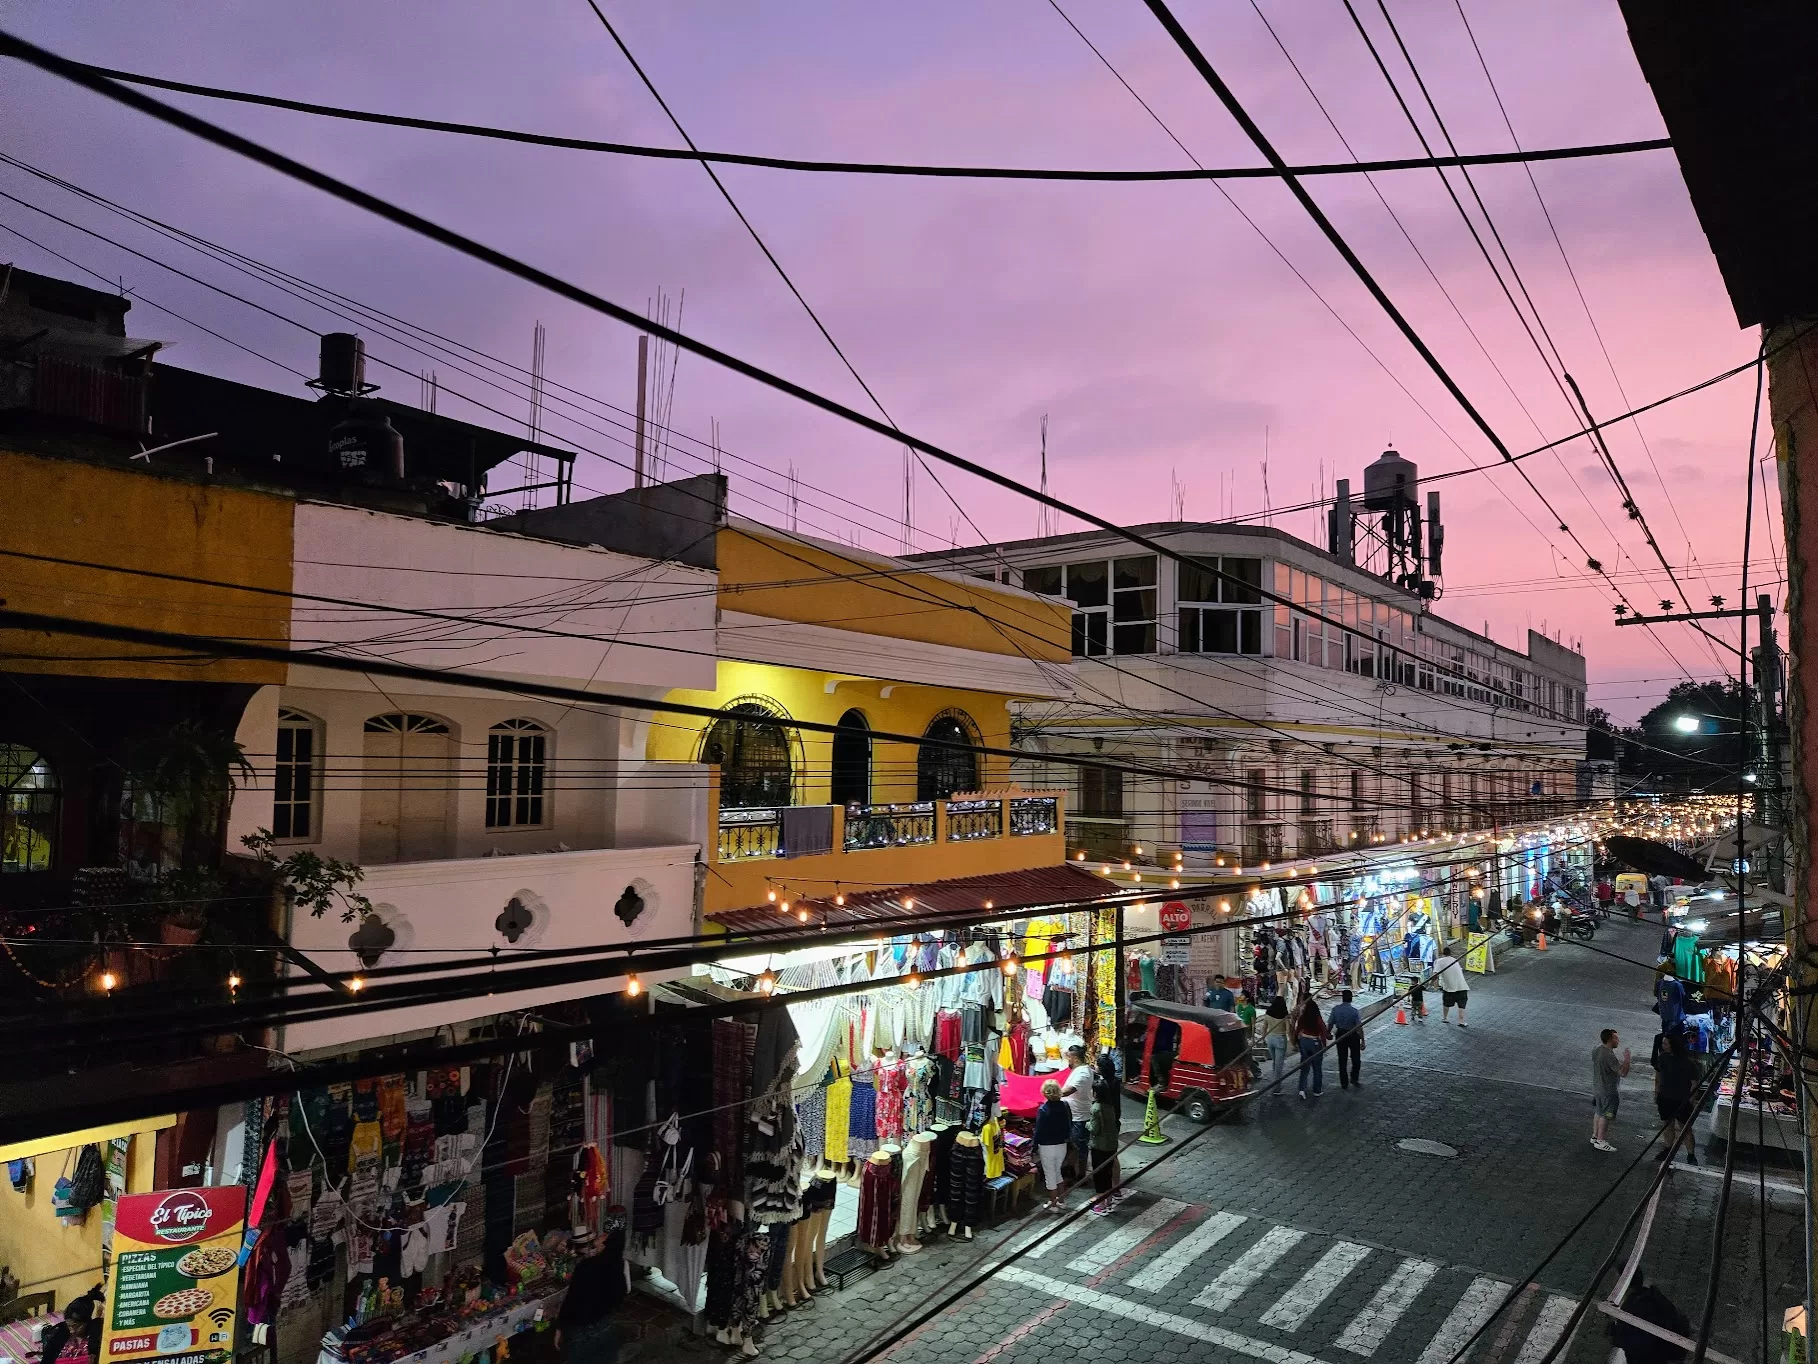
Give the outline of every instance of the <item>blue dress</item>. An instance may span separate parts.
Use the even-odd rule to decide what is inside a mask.
[[[854,1160],[863,1160],[878,1148],[876,1121],[877,1094],[872,1073],[868,1071],[852,1075],[847,1148],[848,1158]]]

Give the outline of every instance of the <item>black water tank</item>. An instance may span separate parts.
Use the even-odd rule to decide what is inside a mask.
[[[362,339],[353,333],[328,333],[321,336],[319,355],[319,386],[328,393],[357,395],[365,388],[365,357]]]
[[[353,403],[345,419],[330,429],[328,437],[330,456],[344,473],[403,479],[405,471],[403,438],[383,411],[364,403]]]

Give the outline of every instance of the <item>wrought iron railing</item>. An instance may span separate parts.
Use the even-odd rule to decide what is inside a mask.
[[[855,804],[847,806],[843,846],[847,851],[934,843],[936,834],[935,802],[928,801],[900,804]]]
[[[1024,836],[1054,833],[1060,829],[1060,805],[1058,797],[1044,796],[1012,798],[1008,812],[1011,836]]]
[[[775,808],[734,808],[720,810],[717,837],[717,855],[721,862],[778,857],[782,830],[781,811]]]
[[[1003,816],[1003,803],[1001,799],[969,799],[947,801],[947,840],[955,842],[996,838],[1002,836]]]

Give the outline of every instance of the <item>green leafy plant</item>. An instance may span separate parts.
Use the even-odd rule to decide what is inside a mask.
[[[129,743],[121,756],[130,793],[156,813],[156,819],[177,834],[177,864],[184,870],[211,863],[218,856],[221,830],[238,777],[254,773],[241,746],[229,736],[187,718],[143,734]]]
[[[355,889],[364,877],[363,867],[351,862],[322,856],[304,848],[279,857],[274,834],[262,827],[255,833],[243,836],[241,841],[256,860],[270,869],[293,903],[308,909],[312,917],[321,917],[338,907],[342,922],[353,922],[374,913],[370,899]]]

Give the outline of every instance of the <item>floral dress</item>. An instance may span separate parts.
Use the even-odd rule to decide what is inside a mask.
[[[876,1116],[876,1129],[879,1139],[888,1142],[900,1142],[904,1135],[904,1102],[907,1085],[907,1072],[905,1064],[899,1063],[881,1067],[876,1070],[877,1093]]]

